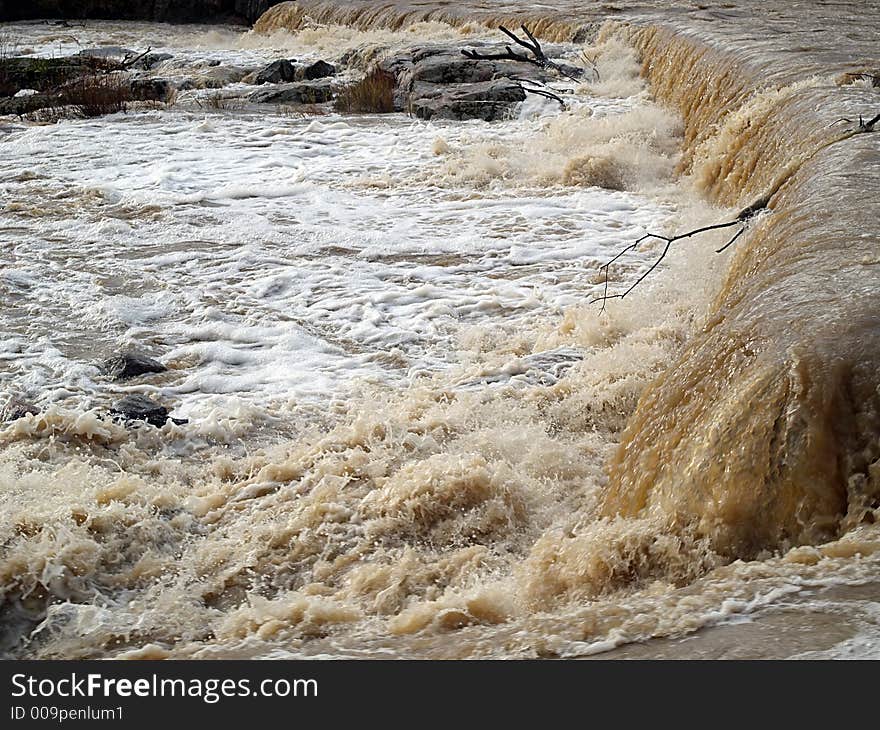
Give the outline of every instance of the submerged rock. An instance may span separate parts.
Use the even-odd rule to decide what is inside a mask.
[[[270,83],[274,84],[296,80],[296,68],[291,60],[281,59],[271,63],[256,75],[254,82],[259,85]]]
[[[238,66],[232,66],[220,65],[222,66],[212,67],[190,79],[189,88],[208,89],[218,89],[244,80],[248,74],[248,70]]]
[[[101,46],[93,48],[84,49],[73,55],[80,57],[84,57],[110,59],[116,59],[121,60],[127,57],[132,58],[138,54],[133,50],[118,46]]]
[[[144,421],[156,427],[163,427],[169,420],[180,425],[186,423],[186,419],[169,419],[169,410],[149,397],[139,394],[134,394],[125,397],[117,402],[111,410],[111,414],[117,415],[128,421]]]
[[[128,352],[110,359],[104,363],[103,370],[115,380],[122,380],[150,373],[159,373],[167,371],[167,367],[158,361],[139,353]]]
[[[281,104],[320,104],[331,100],[334,95],[334,87],[330,81],[326,79],[315,81],[309,81],[275,85],[270,88],[257,90],[248,96],[248,100],[254,103]]]
[[[0,410],[0,423],[8,423],[19,419],[29,415],[35,415],[39,414],[39,410],[31,403],[23,399],[16,397],[10,397]]]

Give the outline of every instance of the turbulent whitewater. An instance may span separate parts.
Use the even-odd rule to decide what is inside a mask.
[[[35,403],[39,410],[0,428],[0,645],[8,657],[516,657],[592,655],[645,640],[659,655],[696,656],[725,630],[756,656],[765,651],[760,627],[787,617],[803,633],[770,655],[876,656],[880,445],[877,194],[880,134],[854,134],[859,119],[880,112],[872,34],[878,5],[841,3],[800,8],[742,2],[718,11],[659,1],[633,10],[562,2],[538,7],[300,2],[271,8],[252,29],[103,22],[62,29],[33,22],[2,26],[26,54],[63,55],[87,47],[114,45],[169,52],[162,75],[188,83],[171,106],[46,125],[7,117],[0,122],[0,380],[5,396]],[[357,116],[237,106],[241,80],[217,84],[221,69],[251,70],[278,58],[345,60],[352,78],[395,48],[494,40],[497,23],[527,20],[571,62],[594,57],[601,77],[565,86],[567,107],[531,96],[507,122],[422,122],[402,114]],[[599,266],[648,231],[672,233],[728,219],[762,195],[770,202],[733,247],[718,255],[726,230],[676,242],[662,266],[624,299],[591,306],[604,287]],[[111,403],[132,391],[153,395],[189,423],[132,427],[109,418]],[[132,346],[164,360],[169,371],[121,385],[101,373],[100,361]],[[612,268],[612,290],[625,289],[663,250],[655,240]]]

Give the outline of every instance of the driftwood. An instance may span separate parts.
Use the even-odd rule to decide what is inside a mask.
[[[126,54],[120,65],[120,70],[126,70],[132,67],[139,61],[148,55],[153,48],[149,45],[143,53],[133,56],[130,54]]]
[[[570,93],[570,90],[562,90],[554,88],[539,80],[519,77],[510,76],[510,80],[519,82],[520,85],[524,92],[542,96],[557,101],[563,108],[567,107],[565,101],[561,95],[566,93]]]
[[[852,130],[852,134],[866,133],[875,132],[875,126],[880,120],[880,114],[878,114],[866,122],[861,115],[859,115],[858,122],[858,127],[854,130]],[[840,118],[828,126],[833,126],[841,122],[845,122],[851,124],[855,122],[848,118]]]
[[[548,58],[537,40],[525,24],[520,27],[528,40],[520,38],[502,25],[498,28],[517,44],[526,49],[530,55],[524,55],[513,50],[510,45],[505,46],[505,53],[482,53],[472,50],[462,50],[461,53],[466,57],[473,60],[508,60],[532,64],[541,68],[551,68],[564,77],[578,84],[580,79],[569,73],[558,64]]]
[[[615,299],[623,299],[637,287],[644,279],[654,271],[665,258],[674,242],[700,234],[705,232],[739,226],[739,230],[734,235],[725,245],[715,251],[721,253],[731,246],[744,232],[753,218],[760,212],[766,210],[771,196],[767,195],[760,198],[744,209],[732,221],[705,226],[672,236],[665,236],[660,234],[648,233],[623,249],[601,267],[599,271],[604,271],[604,286],[603,295],[592,300],[591,304],[600,302],[602,306],[600,312],[604,312],[608,300]],[[610,266],[627,253],[636,249],[644,240],[653,239],[663,240],[666,244],[659,258],[631,285],[623,293],[615,294],[608,294]]]

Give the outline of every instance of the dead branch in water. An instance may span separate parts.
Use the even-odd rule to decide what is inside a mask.
[[[880,120],[880,114],[878,114],[866,122],[860,114],[859,116],[858,123],[858,127],[851,132],[854,134],[875,132],[875,126]],[[850,124],[854,123],[853,120],[846,118],[840,118],[828,126],[833,126],[841,122],[845,122]]]
[[[744,232],[755,215],[767,208],[770,196],[763,196],[744,209],[731,221],[700,227],[681,234],[670,236],[652,233],[648,233],[623,249],[601,267],[599,271],[604,271],[604,286],[603,295],[592,300],[590,304],[602,302],[600,313],[604,312],[608,300],[615,299],[623,299],[630,293],[649,275],[654,271],[665,258],[674,242],[706,232],[737,226],[741,227],[728,242],[715,252],[721,253],[731,246]],[[610,266],[627,253],[636,249],[644,240],[653,239],[663,240],[666,244],[659,258],[625,291],[619,294],[608,294]]]
[[[132,56],[132,54],[126,54],[121,63],[121,69],[126,70],[132,67],[139,61],[147,56],[153,48],[149,45],[143,53]]]
[[[505,46],[505,53],[481,53],[477,51],[464,49],[460,52],[466,57],[473,60],[508,60],[527,63],[543,68],[551,68],[564,77],[578,84],[581,80],[547,57],[540,44],[524,23],[521,28],[528,40],[522,39],[503,26],[499,26],[499,30],[509,37],[518,45],[527,49],[531,56],[524,55],[513,50],[510,45]],[[593,70],[599,75],[594,65]]]
[[[727,243],[715,252],[720,253],[729,248],[744,233],[752,219],[760,212],[766,209],[773,194],[780,188],[784,181],[779,181],[773,191],[760,198],[741,211],[734,220],[698,228],[685,233],[672,236],[648,233],[626,247],[601,267],[599,271],[604,271],[604,286],[603,295],[592,300],[590,304],[602,302],[600,313],[604,312],[608,299],[622,299],[635,289],[665,258],[674,242],[705,232],[737,226],[741,227]],[[610,266],[628,252],[636,249],[642,242],[652,238],[664,241],[666,244],[658,259],[625,291],[619,294],[608,294],[609,276]],[[857,127],[847,132],[841,137],[828,143],[829,144],[847,139],[858,134],[880,131],[876,127],[880,121],[880,112],[870,119],[866,120],[859,114]],[[829,127],[843,122],[854,124],[853,119],[841,118],[832,123]]]
[[[524,92],[534,94],[557,101],[564,110],[567,105],[561,95],[572,92],[569,90],[563,90],[557,89],[541,81],[520,77],[510,76],[510,80],[519,82],[520,85]]]

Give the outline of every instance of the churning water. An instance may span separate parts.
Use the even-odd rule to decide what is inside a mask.
[[[840,74],[880,68],[870,44],[877,4],[820,4],[786,13],[782,3],[755,17],[751,2],[712,11],[664,3],[629,11],[554,3],[520,13],[502,3],[385,5],[299,2],[271,9],[252,30],[106,22],[65,29],[35,23],[4,26],[23,54],[58,55],[106,44],[171,53],[156,74],[188,83],[172,107],[41,125],[7,117],[0,128],[0,385],[41,410],[0,429],[0,608],[3,650],[13,656],[230,656],[515,657],[587,655],[653,638],[697,635],[697,641],[651,642],[640,649],[673,656],[722,655],[730,631],[746,655],[760,655],[783,618],[798,631],[775,655],[870,656],[877,653],[878,499],[880,495],[877,276],[878,138],[832,121],[880,112],[878,89]],[[568,87],[568,109],[533,96],[505,122],[422,122],[403,115],[344,116],[242,105],[244,73],[277,58],[348,60],[350,76],[393,49],[436,43],[465,47],[515,18],[528,20],[573,63],[584,50],[597,61],[601,79]],[[603,312],[589,301],[604,290],[599,265],[648,231],[667,234],[725,220],[763,194],[771,205],[730,250],[718,255],[728,230],[678,241],[657,273]],[[105,415],[116,399],[130,392],[149,393],[189,423],[125,428]],[[100,361],[129,347],[160,357],[170,371],[120,385],[101,374]],[[622,291],[660,254],[662,241],[648,242],[612,270],[611,290]]]

